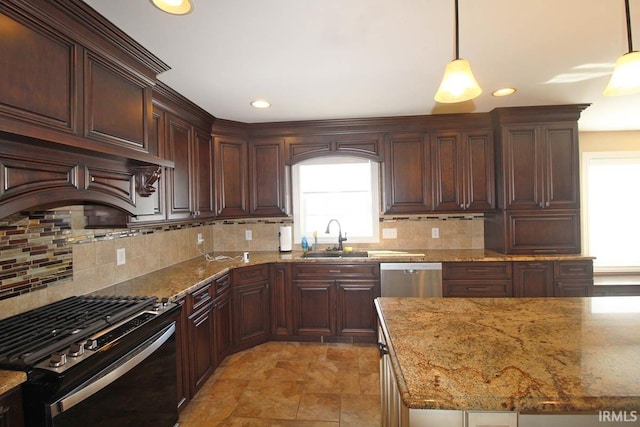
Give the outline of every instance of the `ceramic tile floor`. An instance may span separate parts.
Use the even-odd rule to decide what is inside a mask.
[[[381,421],[380,414],[378,349],[375,345],[318,343],[270,342],[227,358],[183,411],[180,416],[180,427],[223,426],[241,426],[362,427],[380,426]]]

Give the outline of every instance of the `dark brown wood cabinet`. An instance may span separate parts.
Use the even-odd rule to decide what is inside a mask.
[[[434,211],[449,212],[464,211],[479,212],[490,211],[495,208],[494,191],[494,160],[493,135],[491,130],[479,130],[477,131],[440,131],[433,136],[431,144],[432,181],[434,201],[433,206]]]
[[[579,165],[577,121],[586,104],[563,106],[500,108],[493,111],[496,139],[497,213],[487,218],[485,229],[485,247],[504,253],[521,254],[546,253],[571,254],[581,253],[580,232]]]
[[[0,88],[0,131],[51,142],[74,149],[85,150],[152,163],[159,159],[149,146],[149,133],[152,117],[152,90],[157,74],[166,71],[170,68],[80,1],[72,0],[68,2],[43,2],[5,1],[0,7],[0,37],[3,41],[3,47],[0,51],[0,63],[5,65]]]
[[[515,297],[549,297],[554,296],[553,284],[554,282],[554,273],[553,262],[547,261],[541,261],[539,262],[513,262],[513,285]]]
[[[384,188],[385,201],[384,208],[385,213],[424,213],[432,210],[432,201],[430,180],[431,176],[430,145],[430,135],[422,133],[400,133],[388,135],[385,141]]]
[[[247,141],[237,137],[214,135],[214,161],[216,204],[216,214],[220,217],[244,217],[249,215],[249,181],[247,151]]]
[[[587,297],[592,296],[593,290],[593,260],[558,260],[553,263],[554,274],[553,291],[553,296],[562,297]]]
[[[286,190],[285,181],[285,140],[281,138],[250,139],[248,143],[250,197],[249,210],[251,216],[286,216]]]
[[[270,331],[272,339],[285,339],[293,335],[293,320],[292,305],[291,282],[291,270],[288,263],[275,263],[270,265],[270,301],[271,327]]]
[[[498,262],[489,261],[485,262],[443,262],[442,267],[443,297],[509,297],[513,296],[513,271],[511,262]]]
[[[0,396],[0,427],[23,427],[24,423],[22,401],[22,392],[20,388],[15,388],[1,395]]]
[[[215,342],[214,336],[215,332],[213,310],[213,302],[211,296],[212,283],[207,283],[188,295],[187,299],[189,339],[188,344],[188,353],[190,356],[190,384],[191,396],[195,395],[202,386],[214,371],[216,366],[216,362],[214,342]]]
[[[231,278],[233,286],[234,312],[234,347],[236,351],[252,347],[268,340],[270,328],[269,291],[269,272],[268,265],[250,266],[233,269]]]
[[[339,340],[340,337],[358,341],[374,342],[376,335],[375,310],[373,300],[380,295],[379,264],[349,264],[297,263],[292,265],[293,329],[294,336],[313,336]]]
[[[189,309],[187,305],[186,296],[175,302],[182,306],[176,321],[176,342],[177,384],[177,390],[176,394],[177,400],[177,407],[179,411],[183,410],[191,398],[191,387],[190,360],[191,356],[190,349],[189,323],[188,314]]]
[[[214,335],[215,361],[217,367],[224,359],[224,358],[233,352],[234,324],[233,298],[232,298],[230,274],[227,273],[222,276],[215,279],[213,283],[214,289],[213,311],[214,323]]]

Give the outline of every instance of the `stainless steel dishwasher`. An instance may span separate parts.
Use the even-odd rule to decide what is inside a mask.
[[[381,275],[381,297],[442,297],[442,263],[380,263]]]

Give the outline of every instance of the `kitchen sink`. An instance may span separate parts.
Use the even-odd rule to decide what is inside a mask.
[[[344,251],[320,251],[316,252],[307,252],[301,256],[304,258],[357,258],[368,258],[368,252],[360,252],[352,251],[348,252]]]

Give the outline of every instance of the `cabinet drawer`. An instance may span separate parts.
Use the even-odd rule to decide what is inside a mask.
[[[225,275],[215,279],[214,282],[214,297],[216,298],[226,293],[230,290],[231,286],[230,274],[225,274]]]
[[[194,312],[211,300],[211,292],[212,284],[208,283],[194,291],[189,294],[188,299],[189,304],[188,306],[190,314]]]
[[[582,278],[593,279],[593,264],[591,260],[586,260],[584,261],[558,261],[554,262],[554,275],[555,279],[573,279]]]
[[[509,297],[513,296],[512,282],[510,280],[496,281],[492,281],[485,283],[480,282],[476,283],[462,282],[453,282],[443,283],[443,296],[448,297]]]
[[[268,265],[258,265],[254,266],[238,268],[233,270],[232,269],[233,281],[234,284],[244,284],[257,282],[268,281]]]
[[[453,263],[443,263],[443,279],[474,279],[481,278],[510,279],[512,276],[512,262],[455,262]]]
[[[293,275],[294,279],[307,278],[341,278],[348,277],[358,279],[374,279],[379,277],[379,263],[363,264],[331,264],[309,263],[300,263],[293,266]]]

